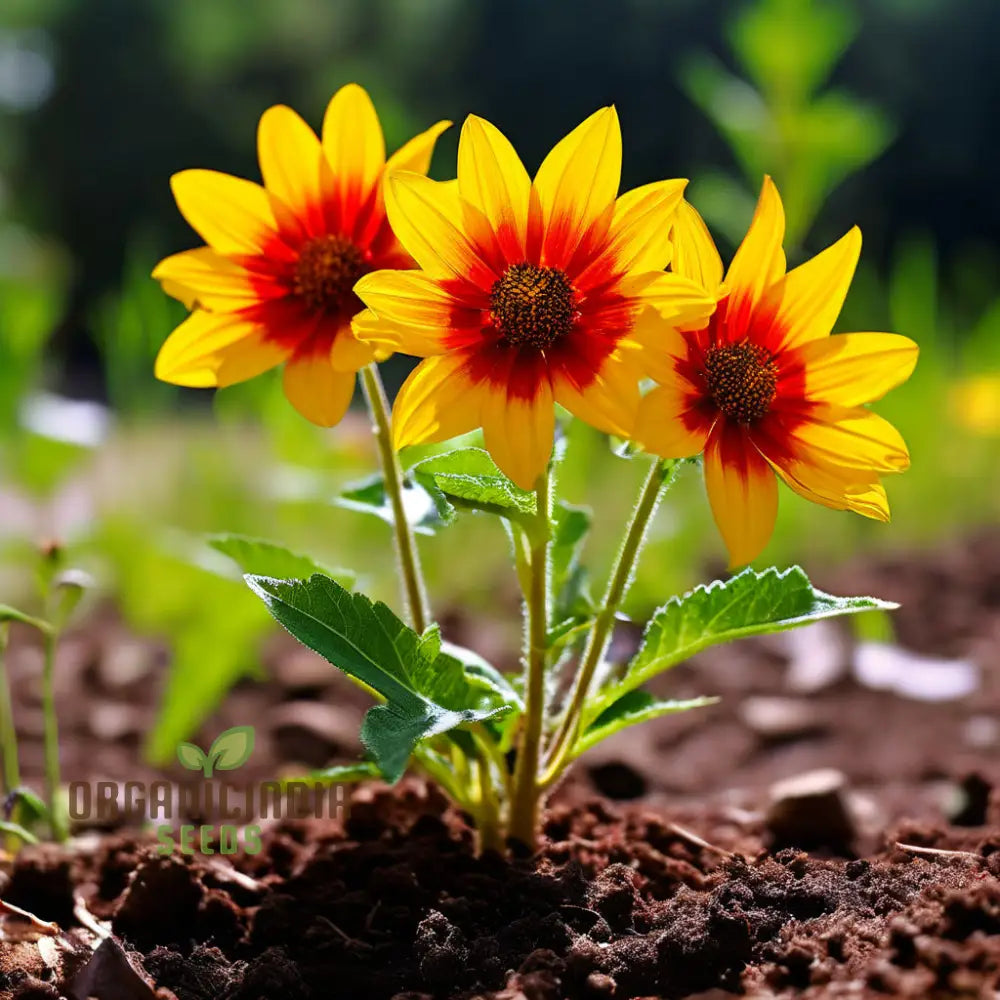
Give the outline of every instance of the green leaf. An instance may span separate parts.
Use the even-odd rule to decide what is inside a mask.
[[[339,507],[372,515],[392,525],[395,519],[391,502],[385,489],[384,476],[376,474],[346,489],[334,502]],[[435,502],[422,485],[406,481],[403,487],[403,502],[409,523],[417,533],[431,535],[443,525]],[[281,577],[285,574],[274,574]]]
[[[673,598],[655,614],[647,627],[641,647],[622,677],[601,691],[588,707],[585,718],[591,722],[627,693],[641,686],[654,676],[670,668],[709,646],[752,635],[761,635],[790,629],[824,618],[879,609],[892,609],[898,605],[866,597],[843,598],[833,596],[813,588],[802,568],[794,567],[782,572],[771,567],[760,573],[748,568],[729,580],[701,586],[681,597]]]
[[[201,771],[207,759],[205,753],[195,744],[188,742],[182,742],[177,745],[176,751],[178,760],[183,767],[190,770]]]
[[[305,579],[317,572],[330,576],[347,588],[353,585],[356,576],[348,570],[328,568],[309,556],[295,552],[275,543],[237,534],[222,534],[209,537],[207,541],[212,548],[231,559],[239,568],[240,574],[250,574],[280,578],[292,578]]]
[[[398,781],[418,740],[446,732],[462,724],[492,718],[512,709],[484,677],[470,674],[458,659],[442,651],[440,635],[435,628],[420,636],[404,624],[381,602],[373,603],[364,595],[352,594],[327,577],[315,575],[307,581],[285,581],[248,575],[247,582],[273,615],[292,635],[343,671],[365,683],[385,698],[387,703],[370,708],[362,725],[361,740],[389,781]]]
[[[39,842],[39,838],[20,825],[12,822],[0,820],[0,834],[17,837],[25,844],[30,845],[37,845]]]
[[[573,751],[573,757],[578,756],[598,743],[625,728],[662,716],[704,707],[717,703],[717,698],[703,697],[685,700],[659,700],[643,690],[634,690],[626,693],[602,712],[579,737]]]
[[[304,781],[309,783],[322,785],[354,783],[369,780],[381,779],[383,775],[377,764],[373,761],[366,760],[348,764],[332,766],[328,768],[313,771],[301,778],[289,778],[288,781]]]
[[[209,751],[208,757],[212,767],[218,770],[234,770],[246,763],[253,751],[255,740],[254,726],[242,725],[225,730],[214,740]]]
[[[502,473],[485,450],[476,448],[463,448],[426,459],[413,467],[412,472],[417,482],[424,487],[435,503],[440,519],[447,524],[456,517],[456,508],[492,513],[509,519],[522,520],[532,518],[535,513],[535,493],[518,488]]]

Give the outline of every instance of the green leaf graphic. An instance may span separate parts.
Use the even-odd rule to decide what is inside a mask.
[[[307,581],[286,581],[248,575],[247,582],[276,618],[295,637],[348,674],[367,684],[387,701],[368,710],[360,737],[389,782],[400,779],[417,740],[447,732],[465,723],[489,719],[513,709],[506,693],[499,691],[487,672],[472,673],[457,658],[442,651],[440,635],[434,627],[421,636],[401,622],[385,604],[351,593],[326,576],[315,575]]]
[[[592,722],[627,693],[645,684],[648,680],[709,646],[752,635],[760,635],[791,629],[824,618],[879,609],[892,609],[898,605],[867,597],[844,598],[832,596],[814,588],[800,566],[781,572],[771,567],[760,573],[748,568],[727,581],[718,581],[671,600],[655,614],[647,627],[641,647],[621,678],[615,680],[598,693],[588,706],[584,722]]]
[[[230,728],[219,735],[213,742],[208,755],[211,767],[216,770],[234,770],[246,763],[253,751],[255,739],[254,727],[245,725]]]
[[[190,770],[201,771],[207,759],[203,751],[195,744],[188,742],[182,742],[177,745],[177,757],[182,766]]]

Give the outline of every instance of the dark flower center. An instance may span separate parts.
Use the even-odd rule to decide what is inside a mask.
[[[753,424],[767,413],[776,395],[777,367],[770,353],[758,345],[744,341],[739,343],[712,347],[705,354],[705,375],[709,392],[715,404],[729,419],[745,425]]]
[[[303,298],[310,308],[330,313],[357,312],[353,286],[365,271],[363,252],[347,238],[337,235],[326,235],[309,240],[302,246],[293,277],[294,292]]]
[[[511,265],[501,278],[494,283],[491,292],[491,317],[497,331],[511,345],[531,345],[543,350],[571,331],[577,315],[574,290],[566,274],[559,269],[539,266],[525,262]]]

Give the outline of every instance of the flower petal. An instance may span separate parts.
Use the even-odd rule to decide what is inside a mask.
[[[683,200],[677,208],[671,233],[673,252],[671,267],[674,272],[690,278],[710,292],[715,292],[722,283],[724,271],[722,261],[707,226],[700,215],[689,202]]]
[[[301,415],[318,426],[330,427],[340,422],[349,407],[354,391],[356,380],[355,373],[336,372],[331,366],[328,356],[324,352],[304,351],[295,356],[286,363],[283,374],[283,388],[286,397]]]
[[[383,178],[395,170],[403,170],[423,174],[428,171],[437,140],[443,132],[453,124],[450,120],[442,120],[411,139],[390,156],[386,162]]]
[[[471,114],[464,123],[459,141],[457,171],[460,197],[484,214],[496,235],[499,245],[509,260],[515,261],[524,256],[531,182],[526,170],[509,140],[490,123]]]
[[[761,299],[765,290],[785,273],[785,257],[782,249],[785,227],[784,211],[777,189],[769,176],[765,176],[761,192],[754,215],[747,233],[732,261],[725,281],[730,289],[729,312],[730,321],[740,329],[744,328],[752,310]]]
[[[324,179],[328,185],[332,178],[318,138],[306,122],[289,107],[277,105],[264,112],[258,126],[258,157],[265,188],[291,210],[310,236],[324,233],[323,195]]]
[[[444,354],[450,349],[443,336],[444,331],[428,327],[419,327],[393,321],[377,315],[371,310],[365,309],[355,315],[352,321],[352,329],[357,339],[373,345],[380,359],[397,352],[423,358]]]
[[[555,146],[542,163],[535,177],[533,186],[538,198],[545,233],[542,262],[558,265],[567,263],[588,228],[614,204],[620,183],[622,155],[621,131],[616,109],[607,106],[594,113]]]
[[[533,489],[549,462],[554,444],[555,418],[552,388],[548,379],[543,377],[534,382],[532,396],[525,396],[511,390],[508,386],[489,382],[482,409],[482,421],[485,445],[498,467],[519,487],[526,490]]]
[[[804,368],[804,392],[807,399],[854,406],[880,399],[889,391],[909,378],[917,361],[919,349],[915,342],[904,336],[886,333],[850,333],[811,341],[798,348],[787,360],[792,369]]]
[[[197,305],[213,311],[235,310],[255,303],[264,298],[277,297],[287,294],[287,290],[261,275],[251,276],[244,268],[208,247],[203,247],[171,255],[161,261],[152,272],[152,277],[162,283],[166,292],[184,301],[190,309]]]
[[[640,399],[639,386],[640,374],[625,354],[614,350],[604,358],[599,368],[585,384],[580,382],[571,366],[552,367],[552,384],[555,401],[568,410],[576,417],[605,433],[626,437],[631,433]]]
[[[360,340],[354,333],[351,324],[345,322],[336,332],[329,352],[329,363],[334,371],[340,373],[355,373],[376,360],[376,345]],[[384,360],[386,355],[381,352],[379,360]]]
[[[718,421],[708,439],[704,457],[706,486],[714,518],[728,550],[731,569],[749,563],[763,550],[772,534],[777,512],[777,482],[773,471],[744,431],[723,421]]]
[[[393,446],[398,450],[413,444],[440,442],[480,427],[482,407],[487,394],[486,383],[473,380],[469,374],[471,358],[467,352],[452,352],[446,355],[429,358],[415,368],[398,392],[393,407],[392,424]]]
[[[155,374],[158,379],[174,384],[192,387],[207,387],[227,385],[251,377],[280,363],[288,353],[279,346],[268,342],[259,326],[234,313],[213,313],[197,310],[176,328],[160,349],[155,365]],[[231,359],[224,378],[219,375],[227,355]]]
[[[173,174],[171,185],[178,207],[186,220],[213,249],[224,254],[261,254],[273,244],[277,234],[277,223],[268,194],[262,186],[246,180],[212,170],[192,169]]]
[[[854,274],[861,248],[861,231],[855,226],[837,242],[790,272],[765,293],[764,312],[774,314],[772,332],[763,335],[775,353],[828,336],[839,314]]]
[[[386,187],[386,206],[390,223],[399,240],[424,271],[432,277],[441,278],[460,277],[488,290],[499,276],[489,268],[464,232],[461,217],[454,214],[461,207],[450,188],[415,173],[397,172],[390,177]]]
[[[908,451],[903,438],[892,424],[873,412],[860,407],[845,407],[834,404],[818,404],[808,409],[809,417],[796,424],[790,435],[793,451],[808,460],[817,460],[828,465],[882,472],[898,472],[907,469],[910,463]]]
[[[679,384],[669,383],[654,387],[641,401],[631,438],[645,450],[665,458],[685,458],[699,454],[704,450],[715,421],[698,408],[699,399]]]
[[[342,205],[355,204],[355,212],[348,213],[352,219],[356,211],[356,204],[364,200],[377,182],[385,165],[385,146],[383,132],[375,109],[367,92],[356,83],[344,85],[332,96],[325,113],[322,128],[322,147],[334,176],[336,188],[339,192]]]
[[[371,272],[360,279],[355,287],[355,292],[370,309],[380,317],[401,323],[445,329],[456,324],[457,319],[463,321],[462,325],[473,324],[479,320],[482,311],[462,305],[442,283],[419,271],[382,270]]]
[[[637,305],[650,306],[658,312],[660,316],[677,326],[681,326],[707,319],[716,309],[716,299],[700,285],[681,275],[670,272],[646,272],[627,275],[618,282],[618,293],[624,297],[634,299]]]
[[[662,384],[669,384],[681,377],[678,372],[678,364],[688,357],[690,353],[688,342],[674,324],[666,320],[653,308],[645,308],[626,337],[621,342],[621,346],[634,352],[636,361],[644,375]]]

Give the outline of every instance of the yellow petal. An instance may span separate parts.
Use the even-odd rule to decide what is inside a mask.
[[[641,401],[632,437],[634,441],[647,451],[665,458],[685,458],[700,454],[705,448],[713,423],[692,408],[692,396],[676,383],[654,387]]]
[[[534,395],[529,399],[513,394],[503,386],[491,385],[482,409],[482,421],[485,445],[498,467],[519,487],[526,490],[532,490],[549,463],[554,443],[555,419],[552,388],[548,380],[544,379],[534,386]]]
[[[883,487],[874,473],[866,475],[858,470],[838,468],[783,456],[777,462],[767,455],[769,462],[781,479],[796,493],[808,500],[834,510],[849,510],[875,520],[888,522],[890,518],[887,496]]]
[[[378,317],[401,323],[445,329],[451,326],[453,317],[461,308],[451,293],[439,282],[418,271],[382,270],[372,272],[362,277],[355,286],[355,292]],[[470,321],[476,317],[477,310],[466,309]]]
[[[609,261],[616,274],[631,271],[658,271],[666,267],[671,258],[671,226],[674,213],[681,201],[687,180],[665,180],[638,188],[623,195],[617,199],[606,248],[600,255],[576,280],[578,284],[585,284],[589,273],[604,269]]]
[[[712,293],[722,284],[724,270],[722,261],[707,226],[701,216],[689,202],[682,201],[676,211],[671,234],[673,245],[672,270],[691,279]]]
[[[715,311],[716,301],[702,286],[679,274],[659,272],[648,272],[627,275],[618,282],[618,290],[623,297],[636,299],[636,305],[653,307],[662,318],[671,321],[676,327],[707,319]]]
[[[814,460],[830,465],[884,472],[904,471],[910,464],[908,450],[900,434],[893,425],[873,412],[860,407],[846,407],[829,404],[816,406],[810,409],[811,418],[795,428],[792,437],[806,460]]]
[[[464,123],[459,141],[457,171],[460,196],[485,215],[500,243],[510,258],[515,259],[524,252],[531,184],[531,180],[513,147],[504,135],[490,123],[471,114]]]
[[[352,321],[352,329],[357,339],[373,345],[380,360],[396,352],[421,357],[429,357],[446,353],[448,348],[440,335],[442,331],[427,327],[417,327],[399,323],[379,316],[370,310],[366,309],[355,315]]]
[[[916,363],[919,351],[917,344],[905,336],[885,333],[854,333],[834,336],[806,343],[789,358],[789,363],[796,367],[800,364],[805,368],[805,398],[850,406],[876,401],[910,377]]]
[[[426,175],[429,168],[436,141],[444,131],[452,125],[452,121],[442,120],[408,141],[389,157],[385,166],[385,176],[396,170],[403,170]]]
[[[343,196],[350,193],[355,197],[364,198],[377,181],[385,165],[385,146],[383,132],[375,109],[367,92],[357,84],[352,83],[344,86],[334,94],[325,112],[322,128],[322,146],[335,179],[336,186]]]
[[[486,393],[485,384],[473,382],[466,373],[470,357],[461,351],[426,359],[412,372],[400,389],[393,406],[392,425],[393,445],[398,450],[413,444],[440,442],[472,430],[481,425],[481,412]]]
[[[608,356],[591,382],[579,386],[563,371],[553,371],[552,383],[555,400],[576,417],[605,433],[627,437],[631,432],[640,400],[639,385],[640,376],[633,364],[621,352],[617,351]]]
[[[733,258],[726,279],[730,292],[728,315],[735,322],[742,325],[767,288],[785,273],[785,257],[782,249],[785,227],[784,211],[779,194],[770,177],[765,176],[757,206],[747,234]]]
[[[461,219],[454,214],[460,207],[450,188],[414,173],[396,172],[390,177],[386,187],[386,205],[389,221],[398,239],[423,270],[434,278],[462,277],[488,289],[499,276],[489,269],[463,231]]]
[[[263,339],[260,327],[233,313],[215,314],[196,309],[170,336],[161,348],[155,363],[155,375],[160,380],[183,386],[206,387],[227,385],[242,380],[238,375],[249,378],[280,363],[287,352]],[[220,378],[220,370],[227,355],[233,359],[224,378]]]
[[[328,170],[320,143],[314,132],[296,112],[285,106],[280,105],[269,108],[261,117],[258,129],[258,157],[265,188],[284,203],[306,226],[310,233],[319,234],[323,227],[323,170]]]
[[[292,358],[286,363],[283,374],[283,388],[286,397],[304,418],[319,426],[331,427],[341,420],[349,407],[354,392],[356,377],[354,373],[337,372],[331,367],[328,357],[321,353],[305,352]]]
[[[777,512],[777,482],[773,471],[743,431],[734,429],[720,422],[715,427],[707,442],[704,458],[706,486],[714,518],[730,555],[730,569],[750,563],[763,550],[772,534]]]
[[[268,296],[253,285],[246,270],[208,247],[202,247],[169,256],[157,264],[151,276],[162,283],[165,291],[188,304],[190,309],[195,303],[213,311],[229,311],[251,305]],[[285,294],[278,286],[274,286],[274,295]]]
[[[213,249],[223,254],[258,254],[263,252],[276,237],[277,224],[267,192],[261,186],[246,180],[210,170],[194,169],[179,172],[171,177],[171,186],[179,209],[186,220]]]
[[[621,348],[630,350],[644,375],[662,384],[672,383],[678,378],[677,364],[688,356],[689,351],[684,337],[672,323],[666,320],[653,308],[645,308],[627,336],[621,342]]]
[[[611,106],[594,113],[555,146],[542,163],[534,179],[534,188],[537,194],[546,231],[546,249],[556,249],[568,259],[588,227],[611,207],[616,197],[620,182],[622,155],[621,131],[616,110]]]
[[[330,365],[334,371],[342,373],[356,373],[376,359],[376,347],[370,343],[364,342],[355,335],[351,325],[345,323],[337,332],[330,350],[329,359]],[[384,361],[384,354],[380,359]]]
[[[789,349],[829,335],[839,314],[854,274],[861,247],[861,231],[855,226],[837,242],[790,272],[765,293],[766,310],[776,309],[773,341],[779,349]]]

